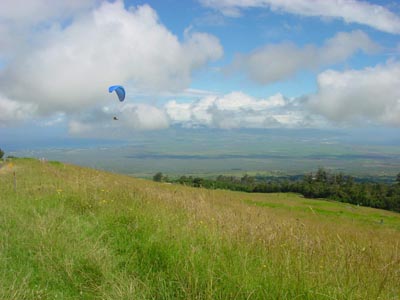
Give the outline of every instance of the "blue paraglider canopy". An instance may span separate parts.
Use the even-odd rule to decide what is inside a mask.
[[[109,89],[109,93],[113,93],[111,92],[115,91],[118,97],[120,102],[124,101],[125,97],[125,88],[124,90],[123,86],[117,85],[113,85],[115,86],[110,86]]]

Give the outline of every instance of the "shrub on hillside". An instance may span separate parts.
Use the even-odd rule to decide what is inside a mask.
[[[156,173],[153,177],[153,181],[160,182],[163,180],[163,174],[160,172]]]

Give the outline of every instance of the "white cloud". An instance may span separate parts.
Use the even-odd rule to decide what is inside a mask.
[[[369,36],[362,31],[358,30],[348,32],[341,32],[337,33],[333,38],[327,39],[322,47],[317,50],[317,63],[321,65],[327,64],[331,64],[344,61],[355,53],[360,50],[366,53],[370,54],[378,51],[381,48],[369,38]]]
[[[9,1],[5,0],[0,2],[0,19],[5,21],[16,22],[26,24],[35,24],[52,21],[62,18],[63,19],[70,17],[78,12],[94,6],[97,0],[72,0],[64,1],[42,0],[15,0]]]
[[[192,102],[185,102],[169,101],[163,108],[173,124],[177,124],[186,127],[194,127],[203,126],[213,128],[223,128],[227,129],[240,128],[260,128],[283,127],[289,128],[308,127],[331,127],[338,124],[353,125],[358,122],[389,126],[400,126],[400,62],[388,62],[387,64],[361,70],[350,70],[341,72],[330,70],[321,73],[318,77],[318,93],[299,98],[289,99],[279,94],[274,95],[266,99],[255,98],[240,92],[235,92],[224,95],[209,95]],[[328,53],[328,57],[332,55]]]
[[[262,84],[266,84],[285,79],[295,74],[302,69],[312,69],[345,61],[349,57],[359,50],[369,53],[379,50],[379,47],[363,32],[358,30],[347,33],[343,32],[337,33],[334,37],[325,41],[324,45],[318,48],[314,45],[310,45],[300,48],[291,43],[285,43],[272,45],[268,45],[247,55],[240,55],[236,57],[232,65],[229,69],[231,71],[243,71],[253,80]]]
[[[157,130],[167,128],[169,127],[169,119],[164,110],[152,105],[144,104],[122,104],[124,105],[106,106],[89,111],[75,116],[68,124],[70,134],[77,136],[120,137],[128,136],[132,134],[132,131],[143,130]],[[115,116],[118,120],[113,120]]]
[[[198,0],[205,6],[213,8],[220,11],[227,16],[236,17],[241,16],[241,9],[252,8],[268,8],[274,11],[280,11],[294,14],[304,16],[339,18],[348,23],[356,23],[369,26],[381,31],[396,34],[400,34],[400,17],[383,6],[369,3],[364,1],[350,0],[259,0]]]
[[[314,95],[309,96],[308,105],[313,112],[321,114],[332,120],[340,122],[351,122],[355,120],[371,120],[376,123],[394,126],[400,126],[400,62],[389,62],[386,64],[360,70],[350,70],[341,72],[330,70],[321,73],[318,77],[318,92]]]
[[[33,36],[40,35],[40,31],[46,28],[49,28],[55,24],[64,23],[76,15],[86,12],[96,6],[99,0],[75,0],[63,1],[41,0],[18,0],[8,1],[0,1],[0,57],[6,57],[17,51],[21,51],[21,48],[31,47]]]
[[[27,103],[20,103],[9,99],[5,97],[0,94],[0,126],[4,126],[7,124],[11,124],[19,122],[31,117],[35,113],[36,109],[35,105]]]
[[[170,101],[166,104],[166,111],[171,120],[176,123],[182,123],[191,122],[192,118],[192,103],[179,103],[174,100]]]
[[[321,125],[321,120],[317,117],[308,115],[296,101],[285,98],[280,94],[273,95],[267,99],[260,99],[252,97],[241,92],[233,92],[223,96],[208,96],[196,101],[189,103],[179,103],[175,101],[168,102],[165,106],[165,110],[171,120],[172,123],[179,124],[185,127],[194,127],[201,126],[230,129],[235,128],[259,128],[282,127],[297,127],[301,126],[310,127]]]
[[[167,116],[164,111],[160,109],[155,106],[143,104],[139,104],[135,105],[132,104],[124,106],[119,117],[120,121],[129,128],[133,129],[146,130],[150,130],[163,129],[169,127],[169,121]]]
[[[88,134],[91,135],[93,135],[93,131],[94,131],[98,128],[92,123],[85,123],[81,121],[77,120],[71,120],[68,125],[70,134],[76,136],[84,136]]]
[[[156,12],[147,5],[125,9],[121,0],[114,3],[105,2],[94,11],[78,14],[66,28],[54,26],[41,31],[40,38],[32,44],[32,48],[17,52],[0,75],[0,91],[10,99],[20,102],[31,102],[37,104],[39,113],[50,114],[61,111],[72,113],[92,107],[106,100],[111,101],[107,91],[107,86],[114,84],[131,84],[139,91],[151,90],[155,92],[179,91],[189,87],[192,72],[212,60],[219,58],[223,51],[218,39],[206,33],[188,33],[182,42],[159,22]],[[48,1],[50,6],[58,1]]]
[[[47,120],[42,121],[42,126],[46,127],[50,127],[54,126],[58,124],[64,123],[66,121],[66,117],[64,113],[59,113],[52,116]]]

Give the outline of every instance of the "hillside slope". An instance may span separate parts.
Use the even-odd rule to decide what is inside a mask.
[[[0,299],[400,299],[400,214],[320,200],[308,200],[293,194],[250,194],[226,191],[212,191],[158,183],[55,162],[41,162],[31,159],[15,159],[0,168]]]

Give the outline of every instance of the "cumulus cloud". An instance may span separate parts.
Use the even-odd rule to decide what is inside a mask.
[[[65,19],[73,15],[78,12],[90,8],[99,0],[75,0],[63,1],[41,0],[32,0],[28,1],[22,0],[14,0],[12,1],[4,1],[0,2],[0,18],[6,22],[8,21],[13,22],[17,21],[21,26],[21,23],[26,24],[40,24],[42,21],[47,23],[50,21],[61,18]]]
[[[378,50],[379,46],[374,43],[364,32],[358,30],[347,33],[345,32],[339,32],[333,37],[325,41],[324,45],[319,48],[313,45],[308,45],[302,48],[288,42],[274,45],[268,45],[253,52],[247,55],[238,55],[229,69],[229,71],[244,71],[250,79],[262,84],[266,84],[285,79],[304,69],[314,69],[344,61],[358,51],[361,50],[367,53],[371,53]]]
[[[223,96],[208,96],[190,103],[180,103],[176,101],[169,101],[165,106],[165,110],[172,123],[181,125],[185,127],[196,127],[200,126],[229,129],[238,128],[260,128],[283,127],[296,127],[300,126],[311,127],[321,124],[319,118],[309,115],[302,108],[299,102],[292,99],[288,99],[279,94],[274,95],[266,99],[259,99],[245,94],[241,92],[233,92]]]
[[[4,126],[8,124],[12,124],[30,118],[34,114],[36,110],[36,106],[32,104],[28,103],[20,103],[9,99],[5,97],[0,94],[0,126]]]
[[[87,136],[118,137],[131,135],[134,130],[155,130],[168,128],[170,120],[164,110],[153,105],[143,104],[126,104],[119,106],[105,106],[83,113],[77,115],[70,120],[68,125],[70,134],[77,136]],[[113,120],[115,116],[118,120]]]
[[[31,49],[17,53],[0,74],[0,91],[12,101],[36,103],[39,113],[50,114],[58,111],[73,113],[97,105],[109,97],[107,87],[113,84],[130,84],[140,91],[150,90],[154,92],[161,91],[179,91],[189,87],[192,72],[210,61],[221,57],[223,50],[217,38],[206,33],[190,32],[186,34],[185,39],[181,41],[159,22],[157,14],[152,8],[146,5],[125,9],[122,0],[114,3],[104,2],[94,10],[76,15],[67,27],[55,26],[41,31],[41,37],[33,44]],[[55,1],[49,1],[50,6]],[[74,0],[75,4],[81,3]]]
[[[66,22],[75,15],[86,12],[97,5],[98,0],[76,0],[62,1],[40,0],[14,0],[12,1],[0,1],[0,58],[8,56],[16,51],[20,51],[22,48],[29,47],[32,41],[32,37],[44,28],[48,28],[59,22]]]
[[[280,11],[303,16],[325,17],[336,18],[340,19],[348,23],[356,23],[369,26],[378,30],[395,34],[400,34],[400,17],[383,6],[369,3],[364,1],[350,0],[343,1],[341,0],[285,0],[199,0],[203,5],[220,11],[225,15],[233,17],[240,17],[242,9],[251,8],[267,8],[276,11]]]
[[[121,121],[128,127],[133,129],[148,130],[163,129],[169,127],[169,121],[167,116],[164,111],[155,106],[143,104],[138,104],[136,105],[126,105],[122,110],[119,119]]]
[[[400,62],[389,62],[386,64],[368,68],[361,70],[350,70],[341,72],[329,70],[322,73],[318,76],[318,90],[316,94],[308,96],[308,107],[315,113],[321,114],[332,120],[339,122],[350,122],[358,119],[367,120],[371,120],[377,123],[393,126],[400,126]]]

